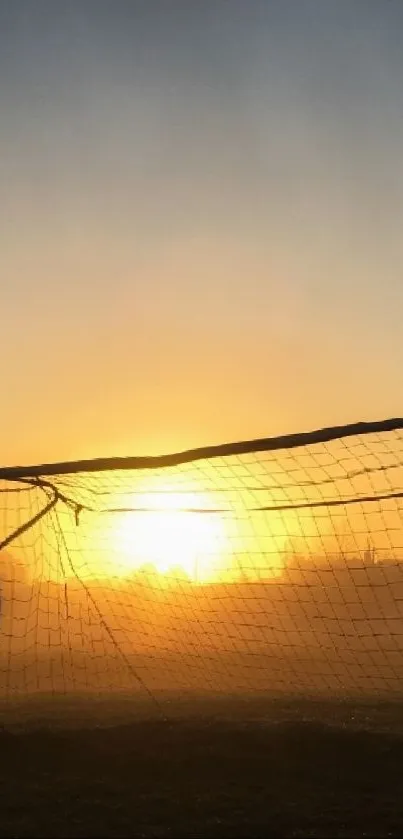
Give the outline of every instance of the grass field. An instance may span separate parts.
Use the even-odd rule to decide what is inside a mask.
[[[324,837],[403,836],[403,714],[399,705],[350,705],[323,703],[238,702],[192,703],[188,709],[173,702],[170,722],[130,716],[127,703],[110,705],[109,725],[97,724],[106,720],[105,707],[94,701],[70,706],[49,726],[14,723],[0,732],[0,835],[4,837],[130,837]],[[44,702],[43,721],[49,716]]]

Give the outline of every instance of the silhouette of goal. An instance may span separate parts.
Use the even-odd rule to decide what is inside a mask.
[[[164,456],[111,459],[0,469],[0,574],[1,596],[0,656],[0,701],[51,695],[131,696],[161,707],[166,700],[175,697],[397,697],[403,693],[403,419],[390,420],[207,448]]]

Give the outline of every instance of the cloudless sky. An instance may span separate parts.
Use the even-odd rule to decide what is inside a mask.
[[[155,453],[202,444],[254,437],[402,414],[403,356],[403,3],[399,0],[101,0],[0,0],[0,251],[1,375],[0,460],[5,464],[113,454]]]

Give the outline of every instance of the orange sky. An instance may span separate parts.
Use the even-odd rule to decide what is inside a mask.
[[[0,249],[2,348],[0,461],[4,464],[162,451],[401,414],[403,285],[401,275],[403,97],[402,2],[354,4],[350,2],[218,3],[166,4],[73,2],[63,6],[40,0],[35,4],[3,4],[0,13],[1,180]]]

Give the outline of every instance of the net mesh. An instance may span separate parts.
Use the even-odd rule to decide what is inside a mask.
[[[169,696],[340,696],[401,695],[403,680],[403,420],[364,427],[359,433],[350,428],[288,438],[229,446],[171,457],[0,470],[0,578],[1,584],[0,695],[1,701],[48,694],[131,695],[158,706]]]

